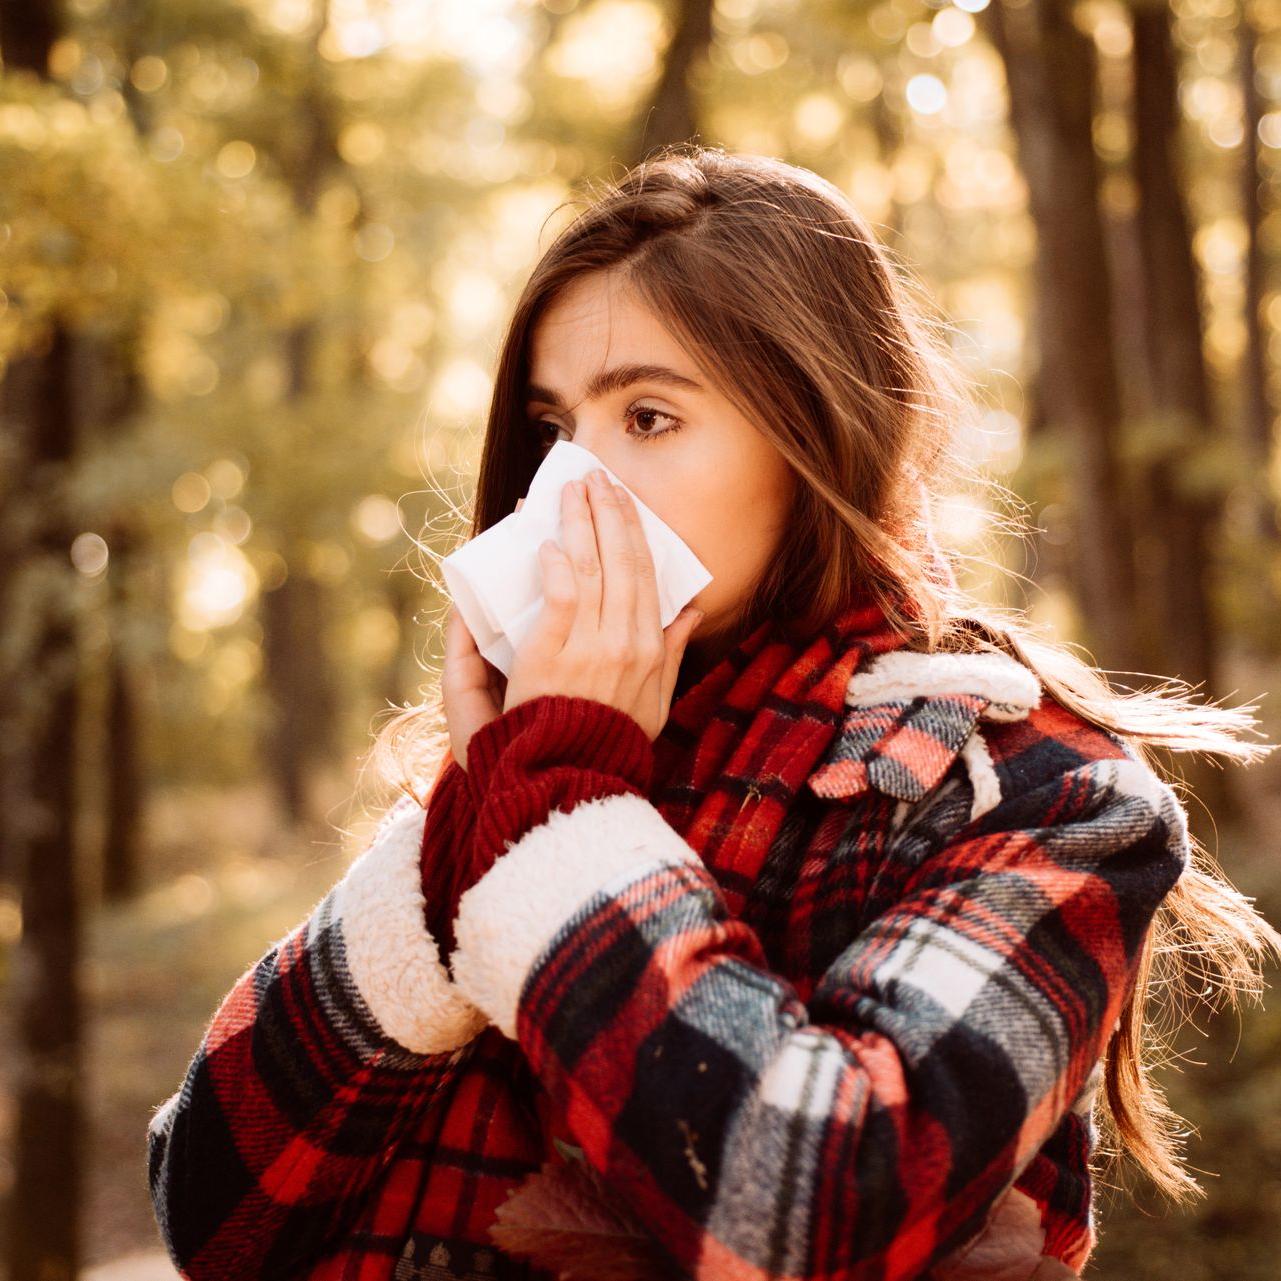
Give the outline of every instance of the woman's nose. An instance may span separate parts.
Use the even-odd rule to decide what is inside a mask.
[[[618,448],[611,449],[606,443],[607,439],[608,424],[604,425],[593,436],[592,425],[581,422],[576,428],[571,443],[593,456],[597,465],[601,466],[626,488],[636,493],[628,474],[631,469],[624,460],[624,467],[620,468],[616,464],[625,451]],[[516,511],[520,508],[521,499],[517,504]]]
[[[598,464],[614,474],[621,481],[628,480],[625,472],[627,444],[620,439],[621,434],[617,425],[608,419],[588,421],[585,416],[580,416],[580,420],[574,428],[571,443],[594,456]]]
[[[575,432],[573,444],[590,453],[597,463],[628,488],[632,488],[632,483],[628,478],[628,471],[625,464],[619,467],[620,458],[615,456],[618,451],[609,450],[600,446],[589,445],[587,436],[582,432]]]

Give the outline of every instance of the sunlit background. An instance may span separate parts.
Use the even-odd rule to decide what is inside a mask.
[[[697,0],[0,0],[0,963],[8,992],[0,1132],[3,1264],[41,1256],[40,1280],[171,1277],[145,1194],[144,1133],[150,1110],[174,1089],[221,994],[339,878],[372,817],[357,770],[375,727],[430,686],[441,604],[429,562],[458,535],[471,492],[498,343],[515,294],[584,183],[616,176],[654,146],[686,138],[783,157],[836,182],[938,304],[979,406],[961,442],[971,462],[1012,496],[998,511],[982,490],[943,496],[938,527],[977,592],[1013,604],[1111,670],[1183,678],[1232,703],[1260,696],[1267,737],[1281,738],[1273,699],[1281,640],[1280,467],[1274,446],[1281,360],[1281,7],[1272,2],[1061,0]],[[1188,1151],[1210,1193],[1202,1206],[1172,1214],[1138,1182],[1139,1209],[1106,1188],[1094,1277],[1274,1279],[1281,1237],[1281,1005],[1267,1011],[1221,1016],[1189,1041],[1194,1066],[1161,1073],[1174,1105],[1201,1130]],[[1277,841],[1281,763],[1226,771],[1183,760],[1205,803],[1193,816],[1237,884],[1281,920]],[[32,1141],[83,1161],[51,1194],[23,1184]],[[54,1132],[22,1140],[24,1109],[55,1099],[66,1111]],[[1027,522],[1027,539],[998,537],[1012,515]]]

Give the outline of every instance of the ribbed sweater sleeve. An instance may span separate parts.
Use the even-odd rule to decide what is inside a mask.
[[[477,815],[471,838],[471,870],[474,877],[481,876],[506,849],[556,810],[568,812],[586,800],[628,793],[646,797],[654,775],[654,749],[642,726],[629,714],[594,699],[563,695],[542,695],[514,706],[482,727],[471,738],[467,752],[468,777]]]

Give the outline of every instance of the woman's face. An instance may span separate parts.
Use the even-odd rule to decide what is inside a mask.
[[[591,452],[685,541],[714,577],[692,600],[706,615],[688,649],[707,654],[727,647],[748,594],[779,546],[792,499],[794,475],[781,454],[714,386],[681,345],[618,278],[599,271],[575,281],[543,312],[531,336],[527,416],[545,451],[562,437]]]

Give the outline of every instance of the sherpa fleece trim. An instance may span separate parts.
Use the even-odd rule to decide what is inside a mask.
[[[1001,801],[1001,786],[990,751],[980,729],[976,726],[965,741],[960,754],[966,765],[972,785],[973,797],[969,818],[971,822],[995,807]]]
[[[553,810],[546,822],[530,830],[461,896],[455,926],[457,945],[451,959],[456,987],[507,1036],[515,1041],[517,1008],[523,985],[541,952],[573,914],[601,889],[617,879],[661,866],[700,861],[697,855],[646,799],[631,793],[591,799],[566,812]]]
[[[433,1054],[457,1048],[473,1038],[486,1025],[485,1017],[453,985],[424,919],[424,898],[419,864],[424,811],[416,804],[385,820],[369,847],[355,861],[333,891],[333,916],[340,926],[349,976],[379,1027],[389,1037],[414,1053]]]
[[[846,700],[848,706],[869,707],[887,701],[961,692],[992,700],[981,715],[992,720],[1020,719],[1040,704],[1041,686],[1036,674],[1010,655],[996,650],[972,653],[922,652],[898,649],[881,655],[863,670],[856,671],[849,681]]]

